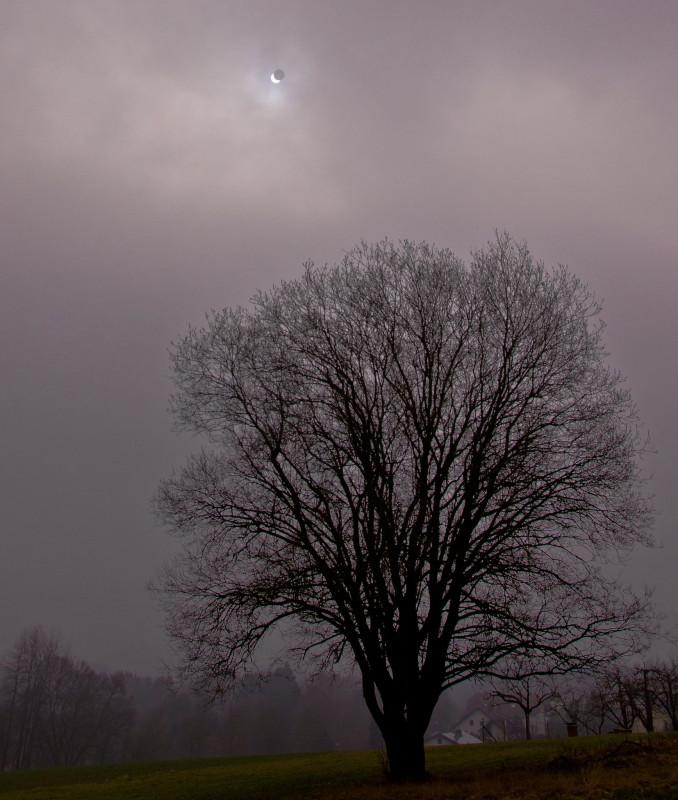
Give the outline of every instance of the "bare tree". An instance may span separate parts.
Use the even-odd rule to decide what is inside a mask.
[[[62,656],[53,665],[47,677],[47,688],[40,729],[39,748],[42,755],[42,763],[52,766],[72,766],[94,761],[101,763],[120,756],[120,745],[132,727],[135,715],[131,698],[126,697],[124,683],[121,675],[110,676],[97,673],[84,661],[74,662],[70,657]]]
[[[6,709],[4,738],[0,763],[1,768],[23,769],[32,766],[38,745],[43,712],[48,696],[48,681],[50,673],[63,655],[63,646],[56,636],[49,634],[38,627],[23,632],[1,664],[0,699]]]
[[[509,657],[502,665],[502,669],[496,676],[491,678],[490,684],[492,688],[490,695],[504,702],[517,705],[523,713],[524,721],[525,739],[532,739],[531,722],[532,712],[557,695],[558,689],[553,677],[558,671],[556,665],[549,665],[527,656]]]
[[[251,307],[211,312],[203,329],[193,329],[172,351],[175,391],[171,406],[181,426],[205,436],[210,444],[161,487],[156,501],[162,520],[183,538],[183,553],[163,574],[158,585],[167,603],[168,627],[184,654],[185,675],[218,692],[228,689],[252,660],[266,635],[281,624],[296,632],[301,653],[333,660],[349,656],[360,670],[364,699],[385,740],[391,776],[399,779],[425,775],[424,732],[441,691],[469,677],[487,675],[506,655],[530,655],[580,663],[605,659],[605,650],[635,649],[644,634],[647,597],[636,597],[613,576],[608,559],[649,539],[650,508],[643,496],[635,458],[645,445],[638,434],[633,404],[622,378],[607,367],[597,301],[564,267],[549,271],[505,234],[463,263],[448,251],[410,242],[359,246],[336,267],[307,267],[302,277],[256,296]]]
[[[589,730],[589,690],[587,686],[575,681],[570,678],[569,680],[559,680],[558,689],[553,708],[558,717],[569,727],[583,725]]]
[[[628,667],[620,680],[620,686],[625,693],[627,702],[632,713],[633,719],[638,719],[647,732],[654,732],[654,715],[655,707],[662,707],[663,703],[659,701],[659,696],[664,694],[659,671],[656,666],[645,664],[639,667]]]
[[[133,698],[127,694],[124,675],[120,671],[112,674],[98,673],[94,686],[96,695],[90,738],[89,758],[97,763],[126,760],[128,756],[131,734],[136,718],[136,710]]]
[[[109,676],[97,673],[84,662],[73,662],[58,637],[45,633],[40,627],[23,632],[2,663],[0,679],[0,717],[3,723],[0,732],[0,767],[18,769],[40,766],[70,766],[94,760],[101,762],[121,756],[121,745],[132,726],[134,714],[131,698],[126,697],[122,675]]]
[[[678,730],[678,661],[675,657],[668,661],[657,663],[654,667],[654,697],[658,708],[666,714],[674,731]]]
[[[606,725],[618,730],[627,731],[631,729],[635,718],[634,703],[630,698],[635,695],[635,684],[628,670],[619,667],[602,670],[596,677],[592,689],[590,703],[593,712],[599,718],[600,722],[597,732],[602,733]]]

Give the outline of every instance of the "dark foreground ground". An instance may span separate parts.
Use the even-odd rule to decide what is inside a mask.
[[[0,774],[0,800],[269,800],[421,800],[650,800],[678,799],[678,734],[657,734],[639,737],[590,737],[574,739],[432,748],[427,755],[431,779],[426,784],[395,786],[383,778],[383,756],[373,752],[274,756],[57,769]]]

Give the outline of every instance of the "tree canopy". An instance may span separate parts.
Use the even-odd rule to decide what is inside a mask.
[[[650,507],[644,496],[636,459],[644,445],[624,378],[607,366],[599,304],[584,284],[563,267],[547,269],[507,235],[500,235],[465,263],[447,250],[412,242],[361,244],[335,266],[306,265],[303,276],[255,296],[250,306],[213,312],[173,348],[173,411],[180,425],[205,437],[207,446],[161,487],[156,502],[161,518],[182,537],[183,553],[165,570],[159,585],[167,604],[169,630],[182,647],[186,672],[216,691],[227,689],[245,669],[263,638],[278,625],[294,631],[300,652],[332,661],[350,657],[361,672],[365,701],[385,739],[391,774],[401,778],[424,773],[423,734],[441,691],[469,677],[495,674],[502,659],[524,656],[554,664],[563,672],[640,646],[646,627],[647,598],[636,596],[616,578],[609,561],[638,544],[649,544]]]

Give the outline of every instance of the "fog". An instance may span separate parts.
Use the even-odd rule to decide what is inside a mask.
[[[639,554],[629,563],[628,578],[655,585],[657,601],[674,624],[677,499],[673,486],[678,445],[675,421],[678,264],[678,163],[674,149],[678,136],[678,5],[624,0],[501,0],[341,3],[192,0],[4,0],[0,5],[0,66],[2,73],[0,331],[3,544],[0,559],[0,651],[5,651],[21,630],[38,624],[61,633],[77,653],[97,667],[153,673],[169,655],[158,607],[145,585],[174,548],[149,511],[156,485],[200,443],[175,433],[168,412],[170,344],[212,309],[246,302],[257,289],[299,274],[303,261],[335,262],[360,239],[426,239],[463,257],[505,229],[548,264],[565,263],[603,299],[611,364],[625,374],[656,451],[643,464],[657,505],[656,536],[664,548]],[[274,86],[268,78],[275,68],[285,69],[285,80]]]

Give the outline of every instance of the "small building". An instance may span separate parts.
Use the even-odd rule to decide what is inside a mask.
[[[433,746],[458,745],[473,744],[480,744],[481,740],[476,736],[460,729],[448,732],[435,732],[428,735],[424,741],[424,746],[428,747]]]
[[[670,718],[663,710],[653,709],[652,715],[653,717],[653,728],[655,732],[671,731],[673,728]],[[632,723],[631,732],[636,733],[646,733],[647,731],[642,721],[636,717]]]
[[[498,741],[504,741],[524,738],[524,718],[521,712],[509,704],[500,704],[496,705],[484,705],[470,708],[452,727],[453,731],[460,730],[475,737],[481,742]]]

